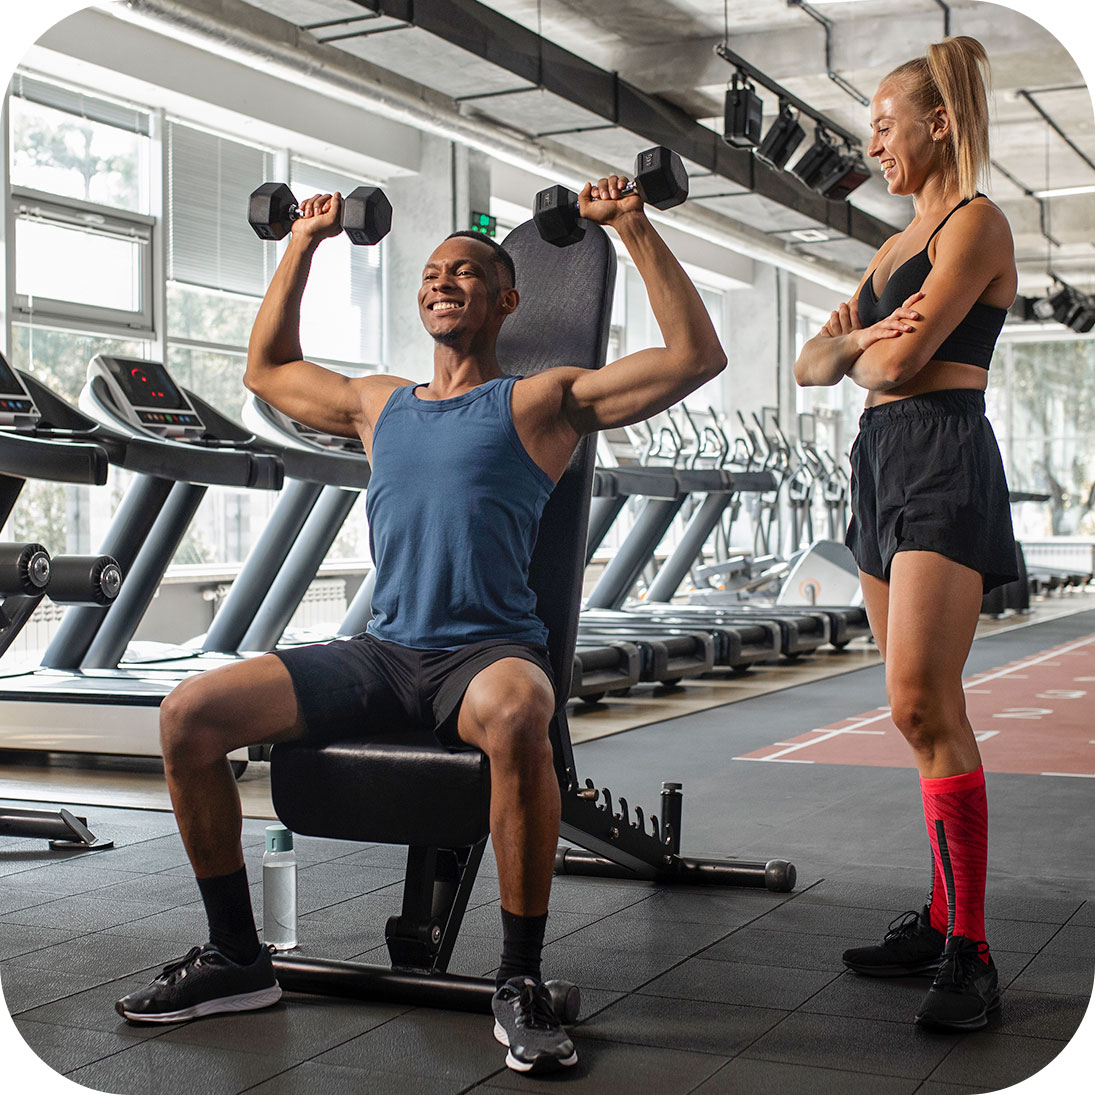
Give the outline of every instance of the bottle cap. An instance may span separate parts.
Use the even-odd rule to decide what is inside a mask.
[[[287,828],[279,823],[265,827],[266,851],[273,852],[283,852],[293,850],[293,833]]]

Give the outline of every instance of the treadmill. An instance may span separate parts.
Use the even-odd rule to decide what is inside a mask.
[[[127,580],[109,612],[96,605],[69,609],[38,668],[32,672],[0,674],[0,747],[47,751],[159,756],[157,706],[182,677],[225,662],[225,655],[198,652],[179,658],[177,647],[155,664],[125,663],[126,648],[209,484],[279,491],[288,465],[293,475],[326,481],[335,471],[319,453],[281,454],[178,385],[161,363],[99,355],[91,360],[79,412],[27,374],[16,375],[40,412],[33,426],[21,432],[21,468],[32,467],[45,478],[55,477],[51,465],[26,446],[60,445],[76,452],[89,441],[102,442],[111,462],[137,473],[111,524],[102,551],[118,559]],[[238,772],[247,754],[241,750],[232,756]],[[248,562],[255,569],[259,560],[254,550]],[[282,525],[286,548],[293,542]]]

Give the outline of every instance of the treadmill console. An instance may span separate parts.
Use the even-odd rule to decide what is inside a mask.
[[[257,396],[253,396],[244,404],[243,423],[260,435],[270,436],[269,426],[273,425],[276,433],[289,436],[306,446],[364,455],[364,447],[359,439],[330,434],[306,425],[288,416]]]
[[[159,362],[117,357],[99,354],[93,357],[88,367],[88,379],[100,378],[104,380],[119,414],[144,430],[167,438],[196,439],[205,434],[205,424],[185,394],[174,381],[163,364]]]
[[[40,418],[40,414],[33,400],[19,376],[0,354],[0,429],[9,429],[29,431],[35,429]]]

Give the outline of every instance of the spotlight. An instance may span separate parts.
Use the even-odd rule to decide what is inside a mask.
[[[759,143],[762,128],[763,104],[754,87],[740,70],[734,73],[731,86],[726,90],[723,140],[729,145],[740,148],[753,148]]]
[[[781,101],[778,115],[759,146],[755,150],[755,155],[769,166],[777,170],[782,169],[790,157],[805,137],[805,133],[785,99]]]
[[[814,188],[819,180],[829,175],[840,161],[840,153],[829,133],[819,125],[815,131],[815,139],[813,144],[789,171],[809,188]]]
[[[1064,324],[1076,304],[1076,293],[1070,286],[1058,281],[1056,289],[1043,298],[1036,301],[1033,307],[1034,313],[1039,319],[1046,320],[1052,319]]]
[[[836,200],[846,200],[850,193],[866,182],[870,174],[861,153],[848,147],[828,173],[822,177],[814,184],[814,188],[828,198]]]
[[[1066,321],[1067,326],[1077,333],[1089,333],[1095,326],[1095,300],[1091,296],[1081,295],[1069,315]]]
[[[1022,295],[1018,295],[1008,311],[1008,315],[1021,322],[1030,322],[1039,319],[1034,308],[1037,298],[1030,297]]]

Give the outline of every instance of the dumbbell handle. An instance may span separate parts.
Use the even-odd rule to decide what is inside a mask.
[[[619,189],[619,198],[626,197],[638,193],[638,185],[636,181],[632,180],[623,187]],[[576,200],[573,204],[573,210],[580,213],[580,201]]]

